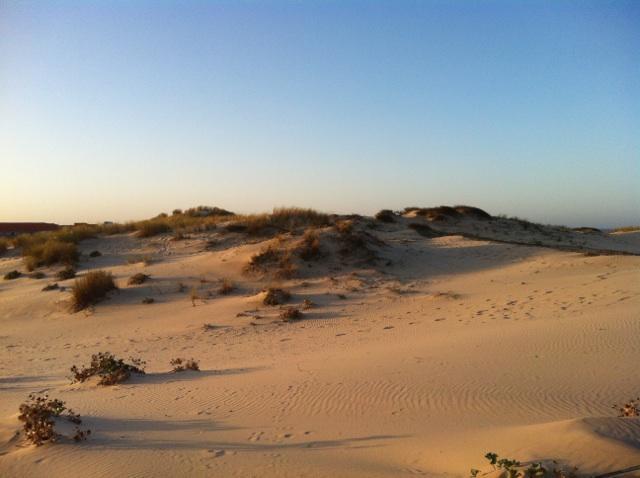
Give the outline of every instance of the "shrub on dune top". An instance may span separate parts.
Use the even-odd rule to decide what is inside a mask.
[[[143,238],[151,237],[163,233],[170,232],[172,229],[168,222],[163,218],[159,218],[140,222],[136,224],[137,234],[138,237]]]
[[[86,275],[76,280],[72,289],[73,297],[73,310],[78,311],[84,309],[104,299],[109,292],[117,289],[111,273],[105,271],[99,270],[87,273]]]
[[[79,253],[77,247],[74,243],[61,241],[56,239],[49,239],[44,242],[39,243],[35,242],[24,246],[22,252],[25,264],[28,270],[33,270],[38,267],[45,265],[47,266],[59,263],[71,265],[78,261]]]

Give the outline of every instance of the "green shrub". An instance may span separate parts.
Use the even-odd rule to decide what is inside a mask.
[[[100,270],[89,272],[84,276],[76,280],[72,289],[73,297],[73,310],[78,311],[84,309],[104,299],[110,291],[117,289],[111,273]]]
[[[131,373],[144,374],[144,368],[145,362],[139,359],[135,359],[131,358],[131,364],[125,363],[123,359],[118,359],[112,354],[108,352],[103,352],[92,355],[90,366],[79,368],[75,365],[69,370],[73,373],[73,382],[83,382],[94,376],[100,377],[98,385],[112,385],[124,382],[130,378]]]

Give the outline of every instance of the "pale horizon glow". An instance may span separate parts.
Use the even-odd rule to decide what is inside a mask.
[[[626,1],[343,1],[217,1],[60,1],[48,2],[0,2],[0,221],[95,222],[139,219],[203,204],[243,213],[268,211],[278,206],[310,207],[327,212],[373,214],[379,209],[464,204],[544,223],[604,227],[640,223],[640,2]]]

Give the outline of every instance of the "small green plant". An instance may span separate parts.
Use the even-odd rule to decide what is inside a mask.
[[[75,430],[75,434],[71,437],[76,441],[80,441],[85,439],[91,434],[90,430],[81,430],[78,425],[82,423],[81,417],[65,406],[65,402],[57,399],[49,399],[47,395],[30,394],[27,401],[20,405],[19,410],[20,414],[18,418],[24,424],[23,428],[26,438],[38,447],[46,442],[54,442],[58,440],[61,435],[55,431],[56,419],[63,418],[76,425]]]
[[[4,275],[4,280],[13,280],[18,278],[22,276],[22,274],[20,271],[14,270],[9,272]]]
[[[149,275],[142,273],[137,273],[135,274],[129,278],[127,284],[130,285],[138,285],[143,283],[147,281],[150,277]]]
[[[72,266],[68,266],[56,273],[56,278],[59,280],[66,280],[74,278],[76,275],[76,271]]]
[[[72,288],[73,300],[73,311],[79,311],[97,303],[105,298],[109,292],[117,289],[111,273],[100,270],[98,271],[91,271],[84,276],[76,280]]]
[[[170,364],[173,368],[173,372],[180,372],[188,370],[196,371],[200,371],[199,365],[197,361],[196,362],[193,358],[189,359],[176,358],[171,359]]]
[[[106,386],[121,383],[129,379],[132,373],[144,374],[144,368],[145,362],[140,359],[131,358],[131,363],[125,363],[123,359],[118,359],[112,354],[108,352],[102,352],[92,355],[90,366],[79,368],[74,365],[70,370],[73,375],[72,383],[78,382],[82,383],[92,377],[99,376],[98,384]]]

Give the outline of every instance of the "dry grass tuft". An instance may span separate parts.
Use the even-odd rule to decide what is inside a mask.
[[[193,358],[189,359],[175,358],[170,360],[170,364],[173,368],[172,372],[180,372],[188,370],[196,371],[200,371],[199,365],[197,361],[196,362]]]
[[[89,257],[93,258],[102,256],[102,253],[100,251],[96,250],[93,251],[89,253]]]
[[[9,272],[4,275],[4,280],[13,280],[18,278],[22,276],[22,274],[20,271],[14,270]]]
[[[25,266],[31,271],[38,267],[45,265],[49,266],[57,263],[61,263],[71,265],[77,262],[79,255],[77,247],[73,242],[65,242],[55,239],[49,239],[44,242],[40,242],[34,241],[27,244],[22,248],[22,254],[24,258]]]
[[[312,229],[308,229],[305,233],[302,241],[298,249],[298,254],[300,258],[306,261],[314,260],[319,258],[321,254],[320,247],[320,242],[319,237],[316,231]]]
[[[34,279],[42,279],[46,277],[45,273],[40,271],[39,271],[28,274],[28,277]]]
[[[91,271],[84,276],[76,280],[72,289],[73,299],[73,311],[79,311],[97,303],[106,297],[109,292],[117,289],[111,273],[100,270],[98,271]]]
[[[85,439],[91,434],[90,430],[82,430],[78,427],[82,422],[81,417],[65,406],[65,402],[57,399],[49,399],[47,395],[30,394],[27,401],[21,404],[19,408],[20,414],[17,418],[24,423],[23,428],[26,438],[38,447],[46,442],[55,442],[60,438],[60,434],[56,432],[55,427],[57,418],[64,418],[75,425],[75,434],[71,437],[76,441],[80,441]]]
[[[273,306],[283,304],[287,302],[291,298],[291,294],[287,291],[283,289],[279,288],[269,288],[266,290],[266,294],[263,300],[263,304]]]
[[[155,302],[155,299],[151,297],[146,297],[142,299],[142,304],[151,304]]]
[[[76,275],[76,271],[73,267],[69,266],[67,266],[67,267],[57,272],[56,277],[59,280],[66,280],[74,278]]]
[[[42,290],[43,291],[59,290],[59,285],[56,283],[52,283],[54,284],[49,284],[45,286]]]
[[[618,410],[618,417],[640,417],[640,397],[632,399],[620,406],[614,404],[613,408]]]
[[[351,220],[341,220],[336,222],[334,228],[335,226],[336,231],[341,234],[350,234],[353,230],[353,221]]]
[[[130,285],[138,285],[143,283],[147,281],[150,277],[149,275],[142,273],[136,273],[128,279],[127,284]]]
[[[84,382],[94,376],[100,377],[97,384],[106,386],[121,383],[129,379],[132,373],[144,374],[144,368],[145,362],[140,359],[130,359],[132,363],[125,363],[123,359],[118,359],[112,354],[108,352],[102,352],[92,355],[90,366],[79,369],[76,365],[72,366],[70,370],[73,375],[73,382]]]
[[[9,244],[9,242],[7,239],[3,238],[0,237],[0,256],[7,252]]]
[[[227,295],[234,291],[235,287],[233,283],[229,280],[225,278],[226,279],[222,279],[220,286],[217,291],[219,295]]]
[[[172,229],[168,222],[165,218],[156,218],[136,223],[137,237],[146,238],[154,236],[160,234],[170,232]]]
[[[280,310],[279,318],[285,322],[289,322],[299,320],[303,317],[302,313],[298,308],[294,307],[285,307]]]

